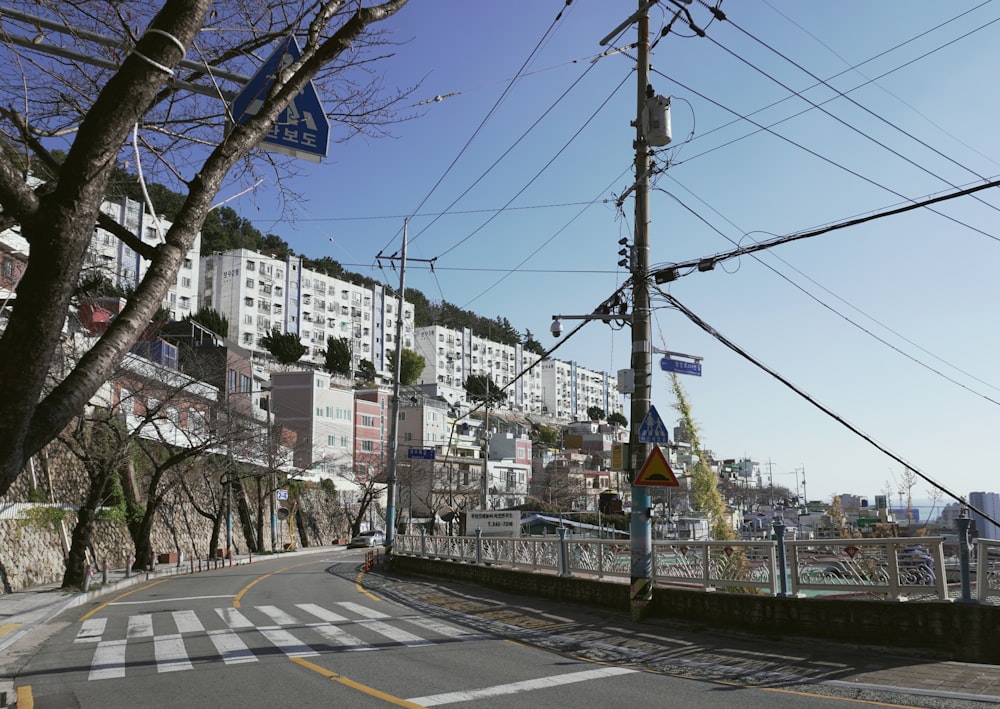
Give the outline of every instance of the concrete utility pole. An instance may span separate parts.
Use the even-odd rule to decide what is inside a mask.
[[[407,260],[407,236],[408,220],[404,220],[401,251],[399,257],[384,257],[381,252],[375,258],[379,261],[383,258],[400,261],[400,277],[395,335],[396,343],[394,356],[395,368],[391,406],[388,459],[388,478],[385,539],[384,544],[387,561],[391,558],[395,538],[397,485],[399,400],[402,370],[403,326],[405,311],[405,271]],[[435,259],[412,259],[430,263],[432,271]]]
[[[385,539],[384,543],[387,559],[391,558],[395,536],[395,513],[397,478],[397,463],[399,402],[402,352],[402,335],[404,315],[405,273],[407,254],[407,221],[404,222],[400,260],[400,277],[395,335],[396,343],[394,356],[395,366],[391,407],[388,466],[388,479]]]
[[[649,143],[645,134],[643,117],[651,90],[649,83],[649,32],[648,3],[640,0],[637,15],[637,102],[635,150],[635,234],[634,243],[632,345],[631,367],[634,373],[634,390],[631,401],[629,480],[633,482],[648,454],[648,445],[639,441],[638,430],[650,408],[651,396],[650,376],[652,355],[650,317],[650,297],[648,281],[649,257],[648,220],[649,176],[651,164]],[[647,487],[632,485],[630,529],[631,570],[630,603],[631,615],[634,620],[641,620],[652,597],[651,498]]]

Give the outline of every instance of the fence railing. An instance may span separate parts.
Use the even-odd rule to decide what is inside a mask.
[[[976,543],[976,577],[977,601],[986,602],[993,600],[1000,600],[1000,540],[978,539]]]
[[[799,596],[859,596],[876,598],[943,599],[949,598],[942,537],[849,539],[783,541],[762,540],[752,541],[654,541],[652,547],[652,576],[656,585]],[[530,572],[547,572],[561,575],[629,580],[631,573],[631,550],[628,541],[555,537],[456,537],[423,535],[398,535],[392,553],[484,565],[499,565]],[[986,591],[1000,597],[1000,541],[979,552],[980,564],[987,559],[990,583]],[[785,558],[784,569],[778,561]]]

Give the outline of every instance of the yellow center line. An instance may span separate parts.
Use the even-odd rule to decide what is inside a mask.
[[[16,629],[22,625],[21,623],[7,623],[5,624],[0,624],[0,636],[5,635]]]
[[[365,571],[361,571],[356,575],[355,584],[356,590],[372,600],[377,601],[381,601],[382,599],[365,589],[362,582],[364,577]]]
[[[313,663],[301,658],[290,658],[292,662],[321,675],[331,680],[353,689],[391,704],[412,709],[423,709],[422,706],[398,697],[386,693],[333,672]],[[21,709],[20,703],[17,709]]]
[[[32,691],[30,686],[17,687],[16,694],[16,707],[19,709],[32,709],[34,708]]]
[[[145,590],[170,579],[162,579],[138,587],[117,596],[99,605],[95,608],[79,618],[79,621],[83,621],[121,599],[139,591]]]
[[[233,606],[239,609],[241,600],[245,593],[258,583],[272,576],[292,569],[311,564],[317,563],[315,560],[291,565],[277,570],[260,577],[252,581],[245,586],[234,596]]]

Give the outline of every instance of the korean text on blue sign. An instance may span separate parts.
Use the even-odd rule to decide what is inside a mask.
[[[683,374],[687,374],[697,376],[701,376],[702,370],[701,363],[664,357],[660,361],[660,367],[662,371]]]

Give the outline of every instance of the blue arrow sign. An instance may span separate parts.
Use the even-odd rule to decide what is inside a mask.
[[[435,450],[432,448],[408,448],[407,455],[408,458],[412,459],[435,460]]]
[[[311,80],[302,92],[294,98],[280,114],[261,143],[272,151],[317,162],[326,156],[329,136],[329,123],[315,88]],[[235,124],[240,125],[257,114],[274,82],[276,74],[301,57],[301,51],[293,34],[285,38],[233,101],[231,111]]]
[[[702,372],[701,363],[664,357],[660,361],[660,367],[662,371],[693,375],[694,376],[701,376]]]
[[[638,437],[640,442],[649,443],[659,443],[664,444],[669,443],[668,433],[665,425],[654,406],[651,405],[648,412],[643,419],[638,431]]]

